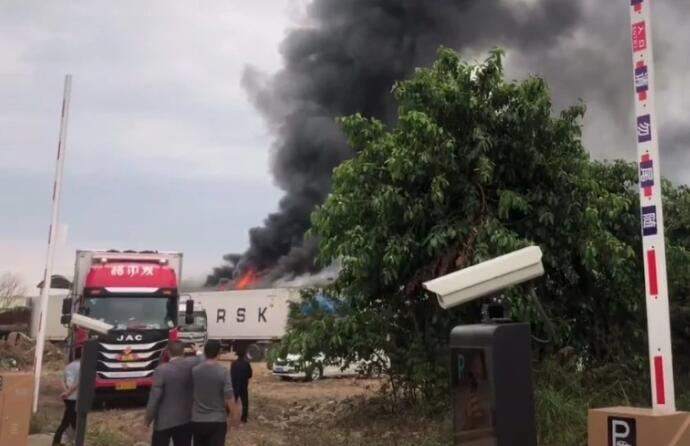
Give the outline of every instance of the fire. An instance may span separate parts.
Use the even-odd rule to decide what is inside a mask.
[[[227,278],[223,278],[221,279],[220,279],[218,284],[217,287],[217,291],[226,291],[228,288],[230,280]]]
[[[256,269],[250,269],[235,283],[235,289],[243,289],[247,288],[253,284],[256,280]]]

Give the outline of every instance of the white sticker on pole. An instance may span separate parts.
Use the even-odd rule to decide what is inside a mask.
[[[666,263],[659,154],[657,124],[657,117],[655,112],[654,69],[652,42],[650,0],[630,0],[631,32],[634,77],[635,123],[638,154],[642,236],[645,277],[646,304],[648,325],[648,336],[653,408],[664,411],[675,411],[675,403]]]

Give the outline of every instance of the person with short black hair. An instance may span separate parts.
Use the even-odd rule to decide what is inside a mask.
[[[77,421],[76,407],[78,396],[78,391],[80,370],[81,348],[76,348],[74,354],[73,360],[65,367],[64,372],[63,391],[60,395],[65,406],[62,419],[60,424],[54,435],[52,443],[55,446],[62,444],[62,437],[68,427],[72,427],[73,431],[76,430],[76,419]]]
[[[197,357],[184,358],[184,343],[177,341],[171,341],[167,347],[171,360],[158,366],[153,374],[153,384],[150,392],[145,414],[147,426],[153,423],[152,446],[168,446],[171,440],[174,446],[191,446],[192,437],[191,426],[191,410],[193,398],[192,387],[192,368],[202,361],[197,350]]]
[[[220,352],[220,343],[216,340],[209,340],[204,347],[204,353],[206,360],[192,369],[193,382],[192,426],[194,442],[194,446],[224,446],[228,427],[228,417],[233,426],[237,418],[238,410],[237,404],[234,400],[234,395],[229,371],[216,361]]]
[[[232,363],[230,371],[232,384],[234,393],[234,398],[236,402],[240,398],[242,405],[241,423],[246,423],[248,419],[249,405],[248,385],[253,373],[250,362],[246,359],[246,349],[243,347],[238,347],[237,352],[238,359]]]

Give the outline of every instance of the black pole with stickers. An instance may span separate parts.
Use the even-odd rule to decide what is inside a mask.
[[[87,426],[87,417],[93,405],[95,393],[96,368],[98,353],[98,342],[95,340],[87,340],[82,347],[82,354],[80,364],[80,368],[78,394],[76,409],[77,417],[75,437],[75,446],[84,446]]]

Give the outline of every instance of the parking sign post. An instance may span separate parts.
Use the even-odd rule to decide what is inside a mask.
[[[654,68],[651,21],[651,0],[629,0],[630,28],[632,55],[632,75],[634,81],[635,133],[639,179],[640,210],[648,333],[649,360],[651,383],[652,409],[620,407],[589,410],[588,418],[588,446],[677,446],[690,444],[690,413],[676,411],[675,400],[665,245],[659,148],[658,119],[655,109]]]

